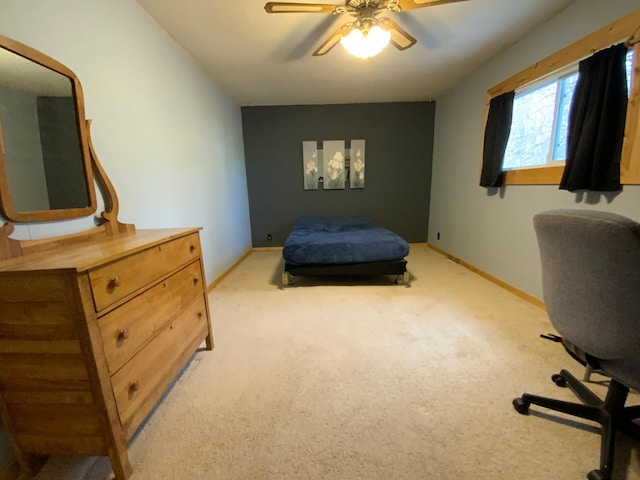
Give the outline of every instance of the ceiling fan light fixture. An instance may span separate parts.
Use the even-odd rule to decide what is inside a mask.
[[[381,52],[388,44],[391,36],[389,31],[385,30],[377,25],[373,25],[365,34],[360,28],[355,28],[347,35],[342,37],[340,41],[344,48],[351,54],[358,58],[369,58],[374,56]]]

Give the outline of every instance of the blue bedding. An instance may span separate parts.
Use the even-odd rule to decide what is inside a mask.
[[[409,253],[409,246],[406,241],[396,234],[385,228],[376,226],[371,220],[365,217],[334,218],[320,217],[303,217],[295,223],[283,249],[284,260],[288,263],[297,265],[318,264],[346,264],[396,260],[401,259]]]

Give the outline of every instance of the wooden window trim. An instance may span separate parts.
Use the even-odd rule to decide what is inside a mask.
[[[640,24],[640,8],[545,58],[488,90],[485,111],[485,123],[488,116],[489,103],[491,99],[501,94],[521,88],[570,64],[575,63],[600,50],[614,44],[626,40],[635,34]],[[632,73],[632,88],[628,105],[621,163],[621,184],[640,184],[640,43],[635,43],[634,48],[634,63]],[[559,185],[564,168],[563,166],[546,166],[535,168],[524,168],[505,171],[504,185]]]

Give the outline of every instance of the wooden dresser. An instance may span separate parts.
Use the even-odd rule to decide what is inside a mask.
[[[114,186],[97,158],[90,136],[90,121],[84,117],[84,97],[78,77],[65,65],[24,44],[0,35],[0,54],[8,68],[0,69],[0,84],[5,86],[0,122],[0,415],[10,436],[17,463],[23,472],[34,475],[49,454],[109,456],[117,480],[127,480],[132,472],[126,444],[203,342],[208,351],[214,347],[198,228],[139,230],[118,220],[119,202]],[[45,239],[14,239],[15,223],[60,222],[93,215],[93,225],[84,231]],[[104,209],[97,217],[96,185],[102,197]],[[42,100],[47,105],[43,110],[30,107]],[[31,100],[18,102],[28,90]],[[56,102],[47,100],[56,91]]]
[[[36,471],[41,455],[109,455],[117,480],[126,480],[132,472],[125,444],[154,407],[163,393],[203,342],[210,351],[213,347],[209,310],[198,229],[164,229],[126,232],[107,235],[100,233],[51,242],[22,255],[0,261],[0,412],[11,436],[16,456],[23,469]]]

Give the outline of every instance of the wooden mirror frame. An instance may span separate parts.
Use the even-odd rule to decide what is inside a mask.
[[[10,188],[6,161],[0,129],[0,210],[7,219],[16,222],[40,222],[66,220],[90,215],[94,213],[97,207],[88,136],[87,125],[85,120],[84,97],[79,79],[70,69],[52,58],[28,46],[4,36],[0,35],[0,48],[10,51],[26,59],[65,76],[71,80],[72,87],[76,110],[76,121],[80,143],[80,147],[88,202],[88,206],[79,208],[43,210],[24,212],[19,212],[15,210]]]
[[[21,213],[13,211],[4,155],[0,147],[0,210],[9,221],[0,225],[0,262],[6,261],[6,267],[12,259],[19,261],[19,257],[46,251],[53,246],[83,241],[90,237],[103,236],[111,236],[135,232],[135,225],[122,223],[118,220],[119,210],[119,201],[114,187],[98,159],[93,146],[90,135],[91,120],[85,120],[83,94],[79,80],[71,70],[55,60],[21,43],[0,35],[0,47],[15,53],[20,56],[67,76],[72,81],[76,106],[78,131],[80,136],[82,157],[90,206],[82,208],[25,212]],[[18,240],[11,238],[14,228],[13,222],[37,222],[56,221],[93,215],[97,210],[95,181],[104,203],[104,211],[94,219],[96,226],[85,231],[45,239],[27,240]]]

